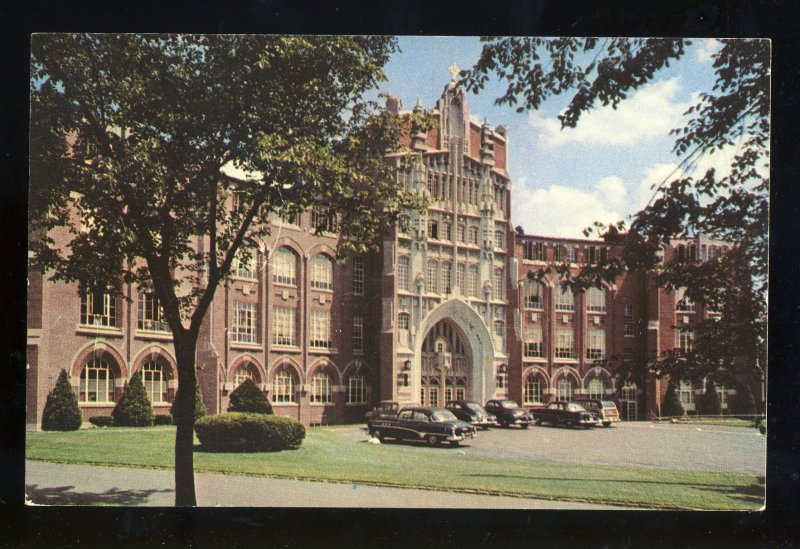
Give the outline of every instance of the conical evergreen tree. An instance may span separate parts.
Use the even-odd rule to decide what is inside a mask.
[[[137,372],[133,376],[125,389],[119,402],[114,409],[112,413],[115,425],[139,427],[152,425],[154,420],[154,414],[151,403],[144,386],[141,376],[141,372]]]
[[[731,399],[730,408],[733,413],[745,415],[756,414],[756,406],[755,399],[749,384],[747,383],[742,383],[737,388],[736,395]]]
[[[677,384],[672,378],[669,383],[666,391],[664,403],[662,405],[661,412],[663,416],[671,417],[674,416],[681,416],[685,415],[685,410],[681,401],[680,400],[677,389]]]
[[[231,394],[229,404],[227,411],[232,412],[243,412],[269,414],[273,413],[272,407],[264,392],[262,392],[250,378],[241,383]]]
[[[700,413],[703,415],[721,415],[722,411],[722,406],[720,397],[716,389],[716,385],[713,380],[708,380],[706,383],[706,387],[705,392],[700,400]]]
[[[49,431],[65,431],[78,430],[82,423],[82,414],[77,397],[70,384],[67,372],[62,368],[55,386],[48,396],[43,412],[42,423],[42,429]]]

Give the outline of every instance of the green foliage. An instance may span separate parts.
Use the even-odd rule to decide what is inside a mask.
[[[94,416],[89,418],[89,422],[97,427],[108,427],[114,425],[114,418],[109,415],[101,415],[99,416]]]
[[[747,415],[756,414],[756,405],[753,393],[748,383],[743,383],[737,386],[736,394],[729,398],[729,409],[732,414]]]
[[[270,452],[298,448],[305,436],[305,428],[302,423],[290,418],[275,415],[230,412],[222,414],[204,417],[195,423],[195,430],[203,448],[208,451],[231,452]]]
[[[199,379],[195,376],[195,383],[194,416],[195,420],[207,415],[207,409],[204,403]],[[170,409],[170,416],[174,419],[176,418],[175,407],[177,399],[177,393],[176,398],[173,402]],[[180,387],[178,387],[178,391],[180,391]]]
[[[685,410],[681,401],[680,400],[677,389],[677,383],[671,379],[668,384],[665,396],[665,399],[661,409],[661,415],[668,417],[681,416],[685,415]]]
[[[48,431],[65,431],[78,430],[82,423],[82,413],[76,396],[70,384],[67,372],[63,368],[60,373],[55,386],[48,396],[43,412],[42,423],[42,429]]]
[[[272,406],[263,391],[261,391],[251,379],[247,379],[231,392],[227,412],[239,412],[269,414],[273,413]]]
[[[173,425],[173,418],[171,414],[157,414],[154,418],[154,425]]]
[[[720,397],[716,389],[716,384],[711,380],[706,381],[706,387],[705,391],[698,400],[698,413],[702,415],[722,415],[722,406]]]
[[[121,398],[113,410],[112,415],[115,425],[124,426],[140,427],[152,425],[154,420],[154,414],[151,403],[144,386],[142,379],[141,372],[137,372],[131,378],[124,390]]]

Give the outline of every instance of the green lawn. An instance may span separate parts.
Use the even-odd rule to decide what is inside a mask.
[[[431,448],[404,444],[370,445],[363,440],[352,440],[331,427],[310,429],[301,449],[277,453],[219,454],[195,451],[195,471],[397,486],[551,499],[674,509],[755,510],[763,504],[764,481],[753,475],[705,472],[695,472],[593,465],[573,465],[534,461],[477,458],[450,447]],[[128,428],[90,429],[67,433],[49,432],[27,433],[26,458],[34,460],[157,468],[171,468],[173,460],[174,427],[155,427],[146,429]]]

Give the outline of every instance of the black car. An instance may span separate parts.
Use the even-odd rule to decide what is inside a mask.
[[[586,410],[582,405],[575,402],[563,401],[554,401],[544,407],[534,408],[532,412],[536,425],[540,425],[543,423],[573,427],[581,426],[587,428],[601,424],[601,418],[597,413]]]
[[[443,408],[420,407],[402,408],[395,418],[379,418],[368,421],[368,430],[370,435],[382,441],[386,438],[392,438],[400,440],[424,440],[430,445],[435,446],[446,440],[454,447],[467,438],[475,437],[475,428],[471,425],[459,420],[449,411]]]
[[[497,424],[503,427],[507,427],[513,425],[517,425],[524,429],[528,428],[529,424],[532,420],[531,416],[513,400],[507,399],[489,400],[486,404],[485,409],[491,414],[495,415],[497,419]]]
[[[491,426],[496,425],[497,418],[493,415],[488,413],[482,405],[476,402],[464,400],[454,400],[446,403],[446,409],[452,412],[458,419],[471,424],[476,427],[487,429]]]

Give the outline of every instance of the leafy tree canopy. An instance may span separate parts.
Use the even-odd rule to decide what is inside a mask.
[[[560,274],[578,290],[612,280],[625,269],[640,269],[656,273],[656,283],[669,288],[685,288],[688,298],[722,314],[718,320],[700,321],[695,327],[695,341],[692,352],[669,351],[653,365],[657,374],[672,374],[681,379],[719,376],[723,382],[738,370],[741,374],[763,376],[765,364],[768,233],[770,102],[770,41],[727,39],[712,59],[716,77],[713,89],[701,94],[696,104],[688,109],[686,126],[672,130],[675,140],[673,152],[681,159],[679,169],[654,189],[653,197],[645,208],[610,228],[598,223],[584,232],[620,236],[625,249],[620,259],[612,258],[585,269],[576,277],[570,277],[567,264],[559,267]],[[461,72],[462,82],[470,91],[480,91],[492,74],[507,82],[506,92],[495,101],[499,104],[516,105],[519,112],[537,108],[550,97],[572,92],[568,106],[559,116],[563,131],[576,126],[584,113],[602,104],[615,107],[633,91],[652,80],[662,68],[680,60],[691,41],[680,39],[486,37],[480,58],[472,69]],[[693,256],[661,258],[661,250],[674,239],[699,234],[725,241],[731,247],[717,259],[702,262]],[[694,174],[701,157],[733,151],[728,169]]]

